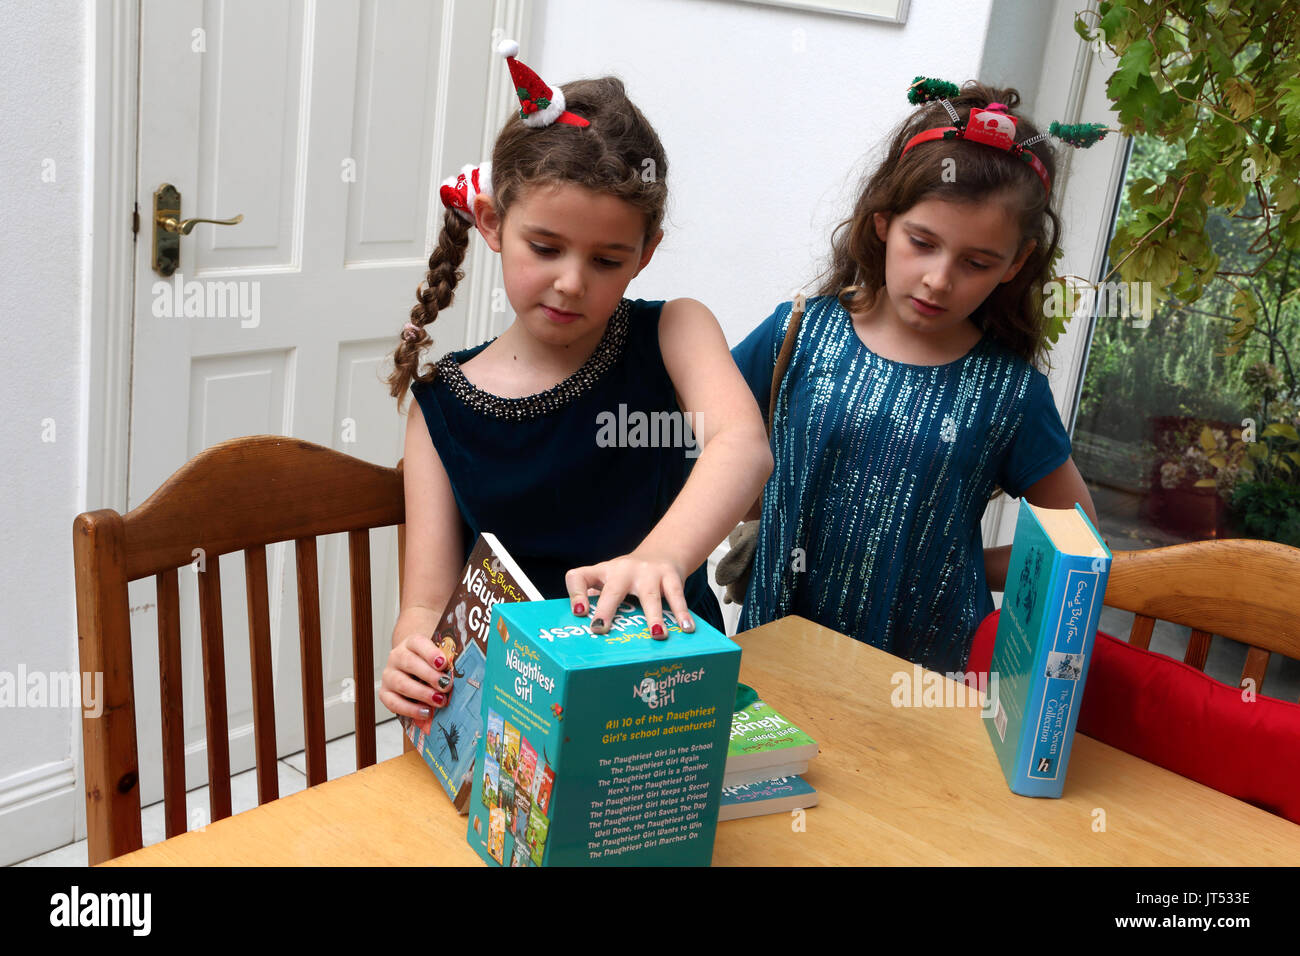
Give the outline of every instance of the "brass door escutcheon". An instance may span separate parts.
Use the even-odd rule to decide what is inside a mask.
[[[153,269],[162,276],[169,277],[178,270],[180,263],[180,236],[189,235],[195,225],[202,222],[224,225],[234,225],[242,222],[243,214],[224,220],[202,218],[180,219],[181,195],[171,183],[164,183],[154,192],[153,238]]]

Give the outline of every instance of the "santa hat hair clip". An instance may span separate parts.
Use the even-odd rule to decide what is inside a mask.
[[[941,102],[954,125],[926,130],[911,138],[904,147],[900,156],[919,143],[942,139],[961,139],[979,143],[1005,151],[1027,163],[1039,177],[1046,191],[1050,192],[1050,178],[1043,163],[1028,147],[1052,136],[1077,149],[1090,147],[1110,132],[1117,132],[1101,124],[1063,124],[1052,122],[1047,133],[1040,133],[1020,143],[1015,142],[1017,118],[1008,114],[1006,104],[991,102],[986,108],[972,107],[967,120],[963,122],[947,98],[957,96],[960,91],[956,85],[943,80],[917,76],[909,88],[908,99],[914,105],[934,101]]]
[[[578,127],[584,127],[590,125],[588,120],[567,111],[563,91],[558,89],[553,89],[525,64],[516,59],[519,49],[518,43],[511,39],[504,39],[498,46],[498,53],[506,59],[520,104],[520,118],[525,125],[536,128],[545,127],[557,122]]]

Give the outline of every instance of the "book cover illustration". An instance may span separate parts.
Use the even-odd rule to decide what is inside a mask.
[[[499,764],[503,755],[502,743],[504,722],[502,716],[489,709],[487,725],[487,734],[486,753],[492,756]]]
[[[540,600],[541,595],[494,536],[484,531],[476,541],[457,587],[445,608],[432,640],[449,660],[454,683],[447,706],[435,709],[426,720],[400,719],[405,732],[460,812],[466,812],[473,781],[475,755],[482,730],[481,695],[492,609],[497,603]]]
[[[990,684],[998,689],[986,727],[1011,791],[1028,796],[1059,797],[1062,793],[1074,732],[1110,568],[1111,554],[1080,507],[1059,510],[1037,508],[1022,499],[1009,564],[1009,574],[990,667]]]
[[[526,738],[521,738],[519,764],[516,779],[519,788],[531,796],[533,788],[533,783],[537,765],[537,753]]]
[[[547,813],[549,806],[552,785],[554,780],[554,771],[547,760],[545,766],[536,775],[536,789],[534,795],[534,801],[543,814]]]
[[[490,811],[489,821],[488,854],[499,864],[503,863],[504,843],[506,823],[504,811],[499,808],[494,808]]]
[[[546,816],[535,805],[531,812],[526,829],[525,842],[529,849],[529,857],[534,865],[541,865],[549,828],[549,822]]]
[[[501,759],[502,772],[514,778],[517,772],[519,759],[520,741],[520,731],[509,722],[505,722],[503,738],[503,753]]]
[[[525,787],[517,783],[515,791],[514,833],[521,838],[526,835],[526,830],[533,804],[532,796]]]
[[[513,832],[515,828],[516,796],[516,786],[514,778],[505,772],[505,768],[502,766],[500,775],[499,796],[499,806],[505,811],[506,829]]]
[[[484,760],[483,787],[481,792],[483,805],[489,809],[500,807],[499,792],[500,776],[499,765],[496,760],[491,754],[487,754]]]
[[[634,602],[624,602],[613,617],[609,634],[593,634],[589,621],[574,616],[567,599],[496,606],[492,626],[501,640],[491,640],[486,661],[483,700],[488,729],[481,750],[494,736],[493,713],[501,716],[500,798],[504,808],[509,767],[515,767],[514,824],[505,829],[503,857],[514,860],[516,843],[523,839],[531,865],[707,865],[711,859],[739,669],[740,648],[702,621],[688,634],[666,613],[667,641],[652,639],[644,613]],[[499,862],[474,821],[484,810],[472,811],[466,839],[485,860]],[[471,806],[482,807],[480,795],[473,795]],[[480,790],[491,781],[475,780]]]

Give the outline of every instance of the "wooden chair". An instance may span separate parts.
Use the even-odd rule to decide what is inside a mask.
[[[1160,618],[1193,629],[1183,661],[1203,672],[1212,635],[1219,634],[1249,646],[1240,684],[1252,679],[1254,691],[1261,692],[1270,656],[1275,652],[1300,661],[1300,619],[1295,608],[1300,597],[1300,550],[1273,542],[1245,539],[1219,539],[1138,551],[1114,552],[1104,604],[1136,614],[1128,641],[1135,646],[1148,650],[1155,621]]]
[[[107,508],[77,515],[73,530],[80,662],[83,672],[104,673],[102,716],[82,718],[89,859],[92,865],[142,847],[131,635],[128,612],[128,582],[154,575],[157,591],[166,836],[187,831],[177,569],[191,565],[195,548],[203,549],[206,569],[198,574],[211,816],[214,821],[231,814],[229,750],[220,587],[219,556],[243,550],[245,563],[259,804],[279,798],[265,545],[293,539],[296,549],[306,765],[309,786],[326,781],[324,708],[316,547],[316,535],[348,532],[350,566],[357,768],[375,763],[375,715],[369,529],[398,525],[399,558],[404,544],[403,470],[370,464],[322,446],[287,437],[264,435],[229,440],[204,450],[174,474],[142,504],[125,515]]]

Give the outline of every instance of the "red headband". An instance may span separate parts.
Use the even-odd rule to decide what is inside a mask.
[[[967,121],[963,124],[957,119],[956,112],[946,100],[941,101],[957,125],[928,129],[911,138],[904,147],[900,156],[905,154],[918,143],[942,139],[961,139],[986,145],[1005,151],[1027,163],[1039,177],[1046,192],[1050,192],[1050,178],[1043,163],[1027,146],[1041,137],[1035,137],[1021,144],[1014,142],[1017,118],[1006,113],[1004,104],[991,102],[987,108],[972,108]]]

